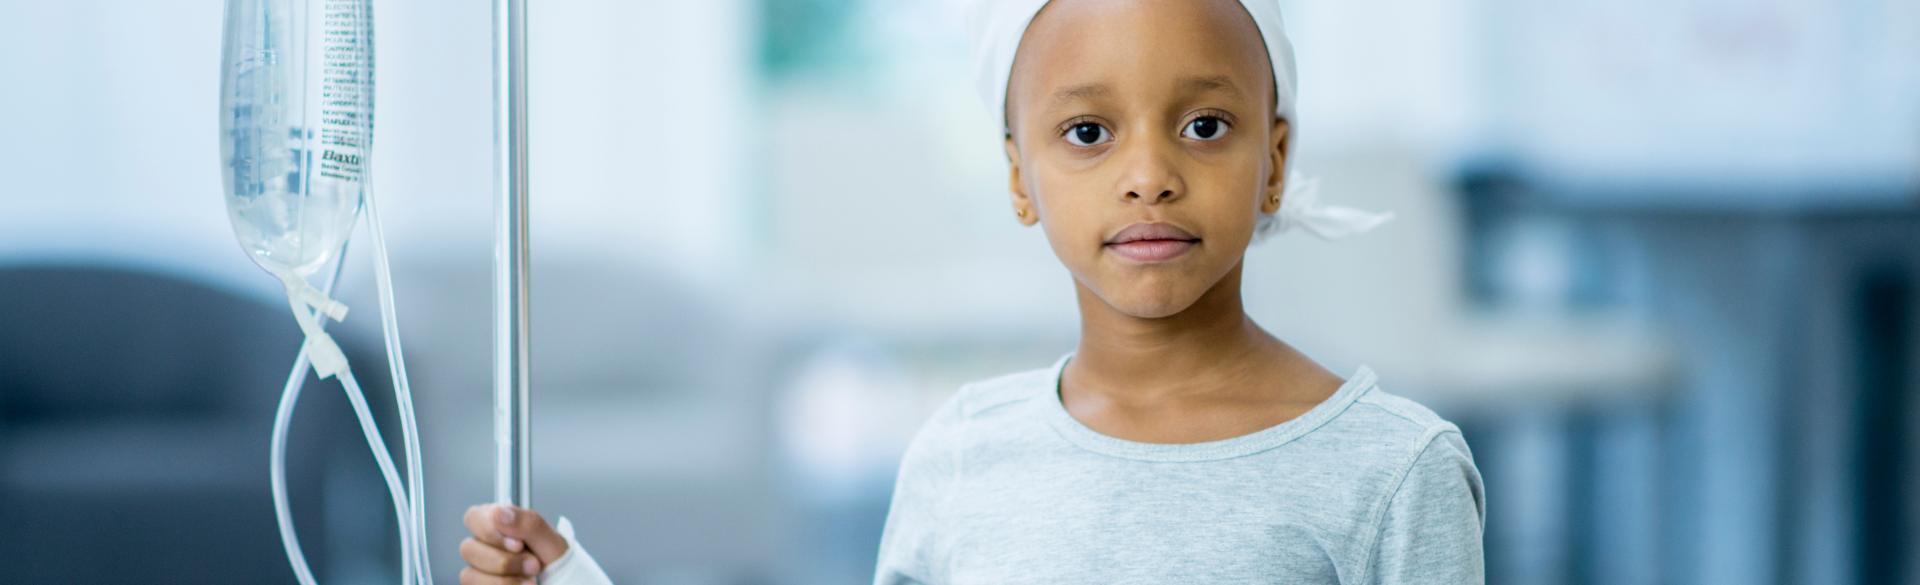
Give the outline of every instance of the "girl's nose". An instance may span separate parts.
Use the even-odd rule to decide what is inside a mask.
[[[1171,153],[1167,152],[1168,145],[1148,143],[1136,143],[1117,161],[1124,165],[1117,191],[1123,193],[1123,202],[1157,204],[1178,199],[1184,192],[1184,185],[1171,159]]]
[[[1164,190],[1154,197],[1157,200],[1163,200],[1172,198],[1173,194],[1172,190]],[[1125,195],[1130,199],[1138,199],[1142,198],[1141,193],[1130,191]]]

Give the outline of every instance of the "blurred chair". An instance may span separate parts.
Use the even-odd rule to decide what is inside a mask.
[[[29,583],[294,583],[278,534],[270,495],[268,451],[274,408],[301,339],[286,307],[166,276],[101,267],[0,267],[0,527],[0,581]],[[365,493],[368,482],[332,482],[346,460],[372,474],[372,462],[337,383],[309,378],[290,435],[288,478],[296,522],[311,563],[324,580],[341,539],[322,537],[339,521],[332,501],[387,502],[384,493],[342,499],[339,486]],[[391,397],[378,348],[343,334],[340,339],[377,412],[391,412]],[[390,510],[374,504],[346,512],[391,527]],[[371,489],[382,490],[375,474]]]

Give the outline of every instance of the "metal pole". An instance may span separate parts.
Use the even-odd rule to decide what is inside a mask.
[[[527,102],[525,24],[525,0],[493,0],[493,13],[495,224],[494,293],[494,374],[496,461],[496,501],[531,509],[530,329],[528,219]]]

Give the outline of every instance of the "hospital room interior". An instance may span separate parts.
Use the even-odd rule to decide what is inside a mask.
[[[1335,242],[1289,233],[1252,246],[1244,259],[1247,312],[1335,373],[1371,366],[1385,389],[1421,402],[1459,426],[1485,479],[1488,584],[1920,584],[1920,3],[1912,0],[1281,0],[1300,68],[1295,169],[1317,179],[1327,201],[1395,215],[1371,235]],[[1017,224],[1007,206],[1007,155],[972,86],[962,0],[542,0],[525,2],[532,484],[542,514],[567,517],[614,583],[643,585],[870,584],[899,462],[916,429],[966,382],[1052,364],[1077,344],[1074,289],[1041,230]],[[0,581],[11,583],[293,583],[267,472],[277,403],[303,341],[282,285],[247,259],[223,204],[219,128],[223,1],[5,0],[0,10],[0,330]],[[486,1],[377,0],[378,196],[424,476],[425,549],[436,584],[458,583],[464,510],[495,499],[495,177],[493,8]],[[286,435],[285,490],[304,555],[320,584],[400,583],[400,520],[342,386],[310,377]],[[354,310],[328,329],[353,367],[396,463],[405,458],[371,242],[365,224],[350,239],[333,297]]]

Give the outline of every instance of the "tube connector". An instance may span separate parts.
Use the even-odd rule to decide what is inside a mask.
[[[302,302],[325,314],[335,321],[343,321],[349,309],[346,305],[330,298],[325,294],[314,288],[303,279],[295,277],[287,281],[290,295]]]
[[[307,307],[311,306],[337,321],[344,317],[349,308],[312,287],[305,279],[290,273],[278,274],[287,290],[288,297],[306,340],[310,363],[321,380],[347,371],[348,363],[343,352],[327,333],[311,320],[304,317]]]
[[[320,380],[348,371],[348,363],[343,352],[330,336],[324,332],[309,332],[307,336],[307,347],[309,359]]]

